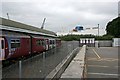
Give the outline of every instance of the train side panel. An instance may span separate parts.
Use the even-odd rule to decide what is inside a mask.
[[[39,53],[45,51],[45,46],[44,39],[40,38],[32,38],[32,53]]]
[[[9,54],[7,58],[16,58],[29,55],[30,51],[30,38],[12,38],[10,37],[8,41],[9,49]]]

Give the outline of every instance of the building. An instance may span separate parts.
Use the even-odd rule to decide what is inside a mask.
[[[43,29],[38,28],[30,25],[25,24],[11,20],[3,18],[0,17],[0,21],[2,21],[0,24],[0,30],[5,31],[5,30],[9,31],[13,31],[17,32],[15,31],[24,33],[37,34],[46,36],[50,37],[48,36],[53,37],[57,37],[57,34],[51,31],[50,31]]]
[[[90,28],[91,29],[85,29],[80,31],[76,31],[75,33],[75,31],[65,32],[58,32],[57,34],[58,36],[65,35],[87,35],[91,34],[92,35],[98,35],[98,29],[94,29]],[[101,36],[105,34],[106,34],[106,30],[104,29],[99,29],[99,35]]]

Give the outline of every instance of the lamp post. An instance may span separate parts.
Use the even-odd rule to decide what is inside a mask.
[[[7,17],[9,20],[9,14],[7,12]]]
[[[98,25],[98,37],[99,35],[99,23]]]

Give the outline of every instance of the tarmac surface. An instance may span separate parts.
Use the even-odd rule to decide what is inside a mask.
[[[59,63],[71,52],[73,52],[71,51],[79,46],[79,42],[77,41],[72,41],[70,42],[62,42],[62,45],[58,48],[53,49],[37,56],[31,59],[25,60],[27,61],[22,61],[21,68],[20,67],[17,63],[16,65],[3,69],[2,72],[2,77],[5,78],[45,78]]]
[[[103,47],[97,48],[93,47],[89,47],[88,46],[86,55],[87,63],[87,78],[88,78],[92,80],[93,78],[97,78],[96,80],[100,78],[104,78],[103,80],[111,79],[112,80],[111,78],[119,79],[118,78],[118,67],[119,69],[118,60],[118,48],[116,47]]]

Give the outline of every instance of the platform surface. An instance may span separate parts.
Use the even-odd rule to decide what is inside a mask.
[[[83,74],[84,66],[85,60],[84,62],[85,56],[86,48],[84,45],[84,48],[83,46],[81,50],[80,48],[80,50],[70,63],[69,65],[61,76],[61,78],[62,78],[66,79],[64,78],[69,79],[75,78],[73,79],[79,79],[83,78]]]
[[[107,78],[105,79],[110,78],[118,78],[118,67],[119,69],[118,60],[118,48],[116,47],[102,47],[98,48],[88,48],[86,56],[87,56],[87,78]]]

